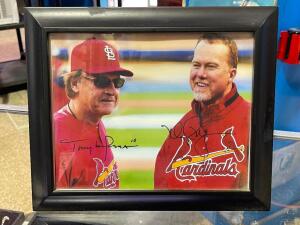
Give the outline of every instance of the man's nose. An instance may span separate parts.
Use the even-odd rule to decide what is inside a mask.
[[[207,77],[206,71],[204,67],[205,66],[202,66],[196,69],[198,70],[195,71],[195,75],[198,77],[203,79]]]
[[[106,93],[112,95],[113,95],[118,92],[116,91],[118,90],[114,85],[112,81],[111,81],[109,85],[109,86],[106,87],[105,90],[106,88]]]

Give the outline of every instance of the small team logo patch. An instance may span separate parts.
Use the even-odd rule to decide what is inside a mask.
[[[106,54],[108,60],[116,60],[115,55],[115,53],[114,53],[112,48],[107,45],[106,45],[104,49],[104,51]]]
[[[233,133],[234,127],[230,127],[222,132],[220,135],[220,141],[224,149],[219,150],[205,154],[196,156],[192,156],[189,154],[192,148],[192,141],[185,136],[181,137],[181,143],[176,152],[173,158],[167,167],[165,171],[167,173],[174,172],[176,179],[182,182],[185,181],[197,181],[197,177],[216,176],[229,176],[236,177],[240,173],[237,168],[237,162],[241,162],[245,159],[244,150],[244,145],[238,146]],[[226,155],[233,156],[228,158],[223,162],[214,162],[213,159],[224,156]]]
[[[111,162],[107,167],[105,167],[103,161],[97,158],[93,158],[93,159],[96,163],[96,176],[94,180],[93,185],[94,187],[98,187],[102,184],[103,188],[115,188],[117,184],[117,180],[119,180],[117,171],[117,167],[115,162],[113,159]]]

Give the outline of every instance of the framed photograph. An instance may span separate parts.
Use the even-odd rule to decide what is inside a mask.
[[[277,15],[277,7],[251,8],[230,8],[209,7],[205,8],[138,8],[115,9],[85,8],[27,8],[25,20],[29,78],[28,85],[33,201],[34,210],[265,210],[270,208],[274,92]]]

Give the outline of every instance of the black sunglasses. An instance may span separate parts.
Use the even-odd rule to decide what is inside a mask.
[[[88,76],[82,75],[85,78],[91,80],[93,80],[95,87],[100,88],[106,88],[110,86],[111,86],[111,82],[113,83],[115,88],[119,88],[123,87],[124,83],[125,83],[125,79],[121,78],[110,79],[106,76],[102,75],[99,75],[95,77]]]

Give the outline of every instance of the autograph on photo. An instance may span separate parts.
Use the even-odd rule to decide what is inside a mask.
[[[80,144],[80,142],[86,141],[88,139],[72,140],[67,140],[65,139],[60,141],[60,143],[64,144],[68,144],[73,143],[73,151],[79,151],[86,150],[91,152],[94,148],[103,148],[103,147],[107,149],[111,147],[115,149],[127,149],[132,148],[140,146],[136,144],[136,138],[132,138],[129,143],[133,143],[128,145],[129,144],[120,145],[114,144],[115,142],[114,138],[111,136],[106,136],[107,143],[103,145],[104,144],[99,144],[97,140],[94,146],[85,146]]]

